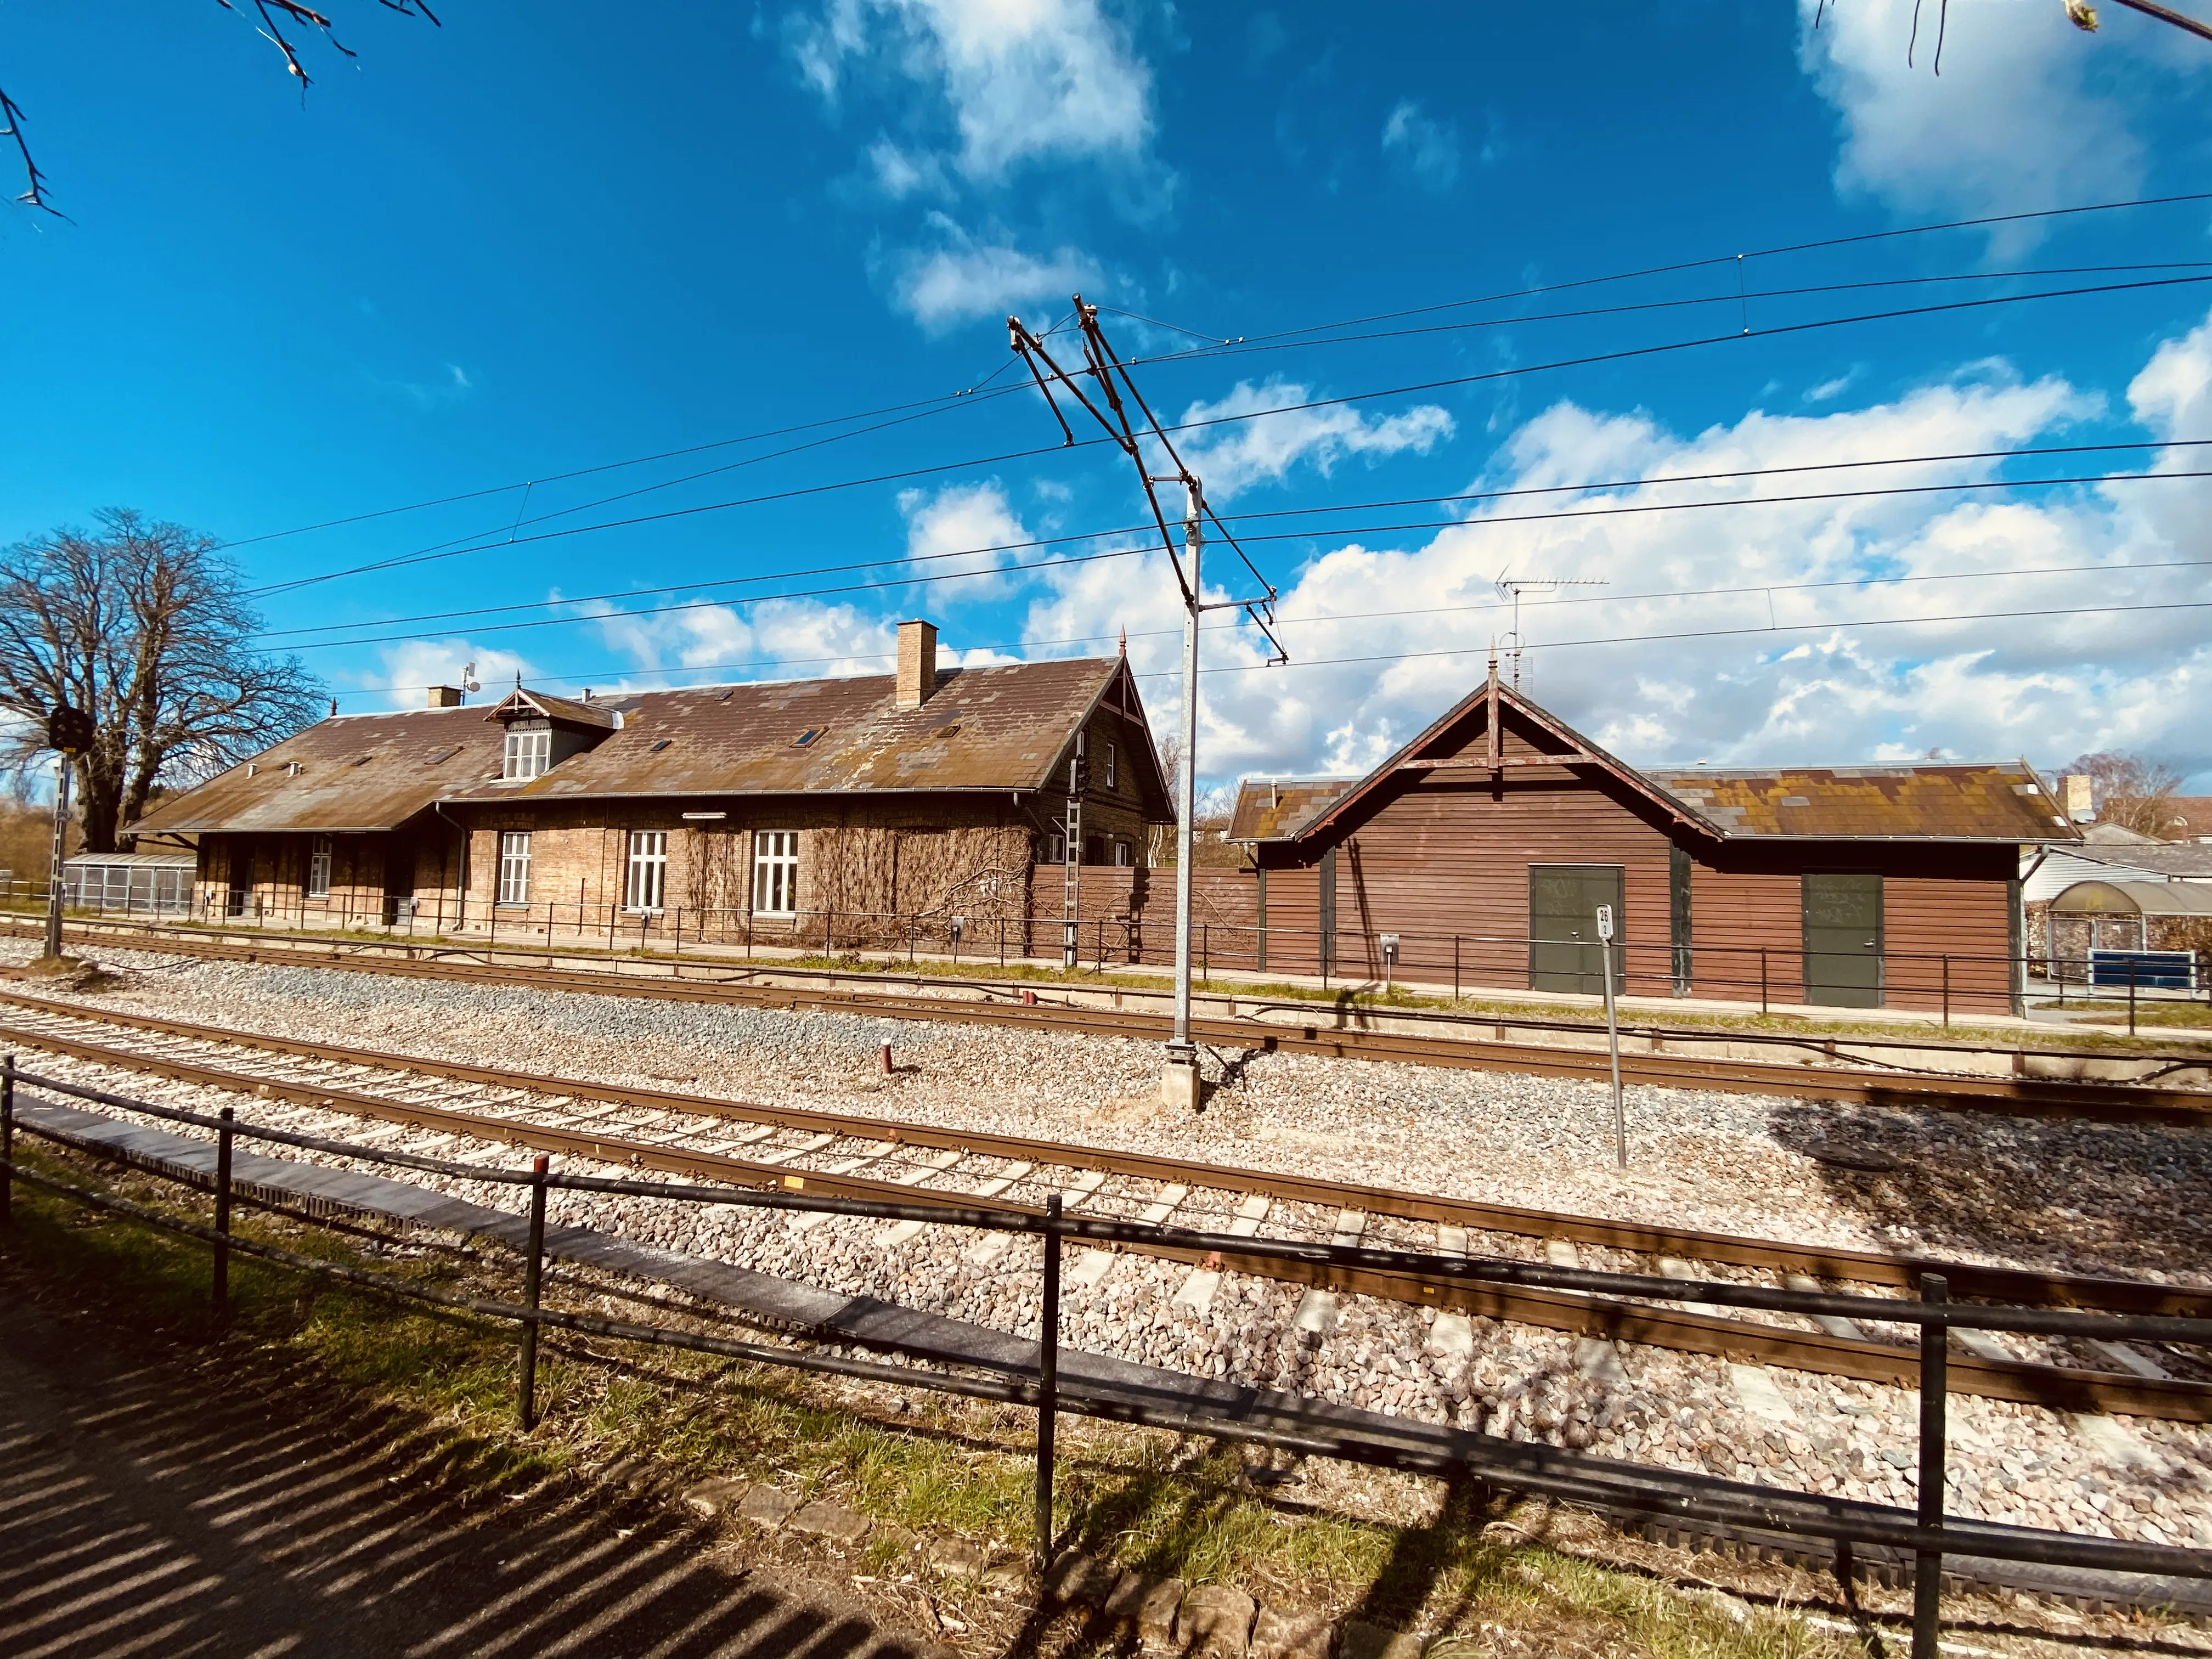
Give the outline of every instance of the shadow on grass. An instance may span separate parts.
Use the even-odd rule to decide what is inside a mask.
[[[0,1235],[0,1287],[11,1310],[0,1358],[0,1438],[12,1449],[0,1486],[0,1651],[82,1656],[298,1651],[337,1658],[561,1651],[592,1656],[890,1655],[912,1647],[884,1641],[855,1609],[827,1607],[719,1564],[670,1510],[571,1480],[540,1449],[467,1430],[468,1418],[510,1397],[513,1338],[342,1291],[306,1290],[294,1276],[234,1263],[234,1317],[222,1333],[210,1317],[204,1249],[17,1190],[14,1225]],[[379,1385],[409,1386],[429,1407],[379,1398]],[[312,1322],[318,1340],[312,1361],[285,1343]]]

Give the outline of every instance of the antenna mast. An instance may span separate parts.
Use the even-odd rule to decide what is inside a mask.
[[[1501,654],[1510,665],[1511,688],[1517,691],[1521,685],[1522,653],[1527,644],[1521,629],[1520,609],[1522,592],[1528,591],[1550,592],[1575,587],[1593,587],[1610,585],[1607,579],[1514,578],[1502,572],[1492,585],[1500,596],[1510,598],[1513,607],[1513,625],[1502,644]]]

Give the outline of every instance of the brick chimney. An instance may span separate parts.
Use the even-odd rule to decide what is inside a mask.
[[[464,695],[459,688],[447,685],[433,685],[427,689],[427,707],[433,709],[459,707],[463,705]]]
[[[935,690],[937,629],[927,621],[917,619],[901,623],[897,631],[896,681],[895,704],[899,708],[919,708]]]
[[[2067,775],[2060,778],[2060,789],[2063,812],[2069,820],[2076,823],[2090,823],[2094,821],[2093,778],[2085,775]]]

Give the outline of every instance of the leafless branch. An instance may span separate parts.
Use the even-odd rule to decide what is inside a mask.
[[[322,689],[294,658],[272,658],[249,648],[258,619],[239,597],[239,578],[203,536],[121,509],[103,514],[98,533],[63,529],[0,550],[0,711],[15,716],[12,730],[0,732],[0,765],[27,759],[42,746],[45,714],[64,702],[92,714],[99,736],[76,763],[87,847],[112,851],[118,833],[140,813],[158,782],[192,781],[278,740],[315,718]]]
[[[350,59],[359,55],[336,38],[330,18],[299,0],[240,0],[240,4],[251,4],[260,21],[255,30],[276,46],[284,58],[288,72],[300,82],[302,97],[312,81],[296,48],[279,22],[280,16],[295,28],[319,31],[331,47]],[[35,164],[25,136],[21,110],[3,91],[0,89],[0,137],[13,138],[22,164],[27,188],[15,200],[64,218],[46,198],[46,179]],[[424,17],[434,27],[442,27],[441,21],[422,0],[378,0],[385,9],[404,15]],[[241,7],[229,0],[216,0],[224,9],[239,12]]]
[[[14,139],[23,167],[27,188],[15,200],[62,217],[45,198],[45,179],[36,164],[23,132],[23,118],[21,109],[3,89],[0,89],[0,122],[5,123],[0,135]]]

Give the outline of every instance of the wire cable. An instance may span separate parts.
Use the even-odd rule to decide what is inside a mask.
[[[1523,602],[1531,612],[1561,605],[1623,604],[1818,591],[1847,587],[1880,588],[1917,583],[2104,573],[2116,576],[2146,571],[2212,568],[2212,559],[2144,562],[2127,564],[2096,563],[1838,578],[1813,581],[1758,583],[1722,587],[1566,595]],[[685,665],[663,668],[631,667],[536,675],[539,684],[595,684],[611,673],[617,678],[814,666],[857,661],[893,661],[896,652],[854,652],[823,657]],[[1427,605],[1417,609],[1279,617],[1277,624],[1285,628],[1434,616],[1510,611],[1509,601],[1493,600],[1459,605]],[[972,651],[1001,652],[1114,642],[1118,639],[1181,638],[1180,627],[1111,634],[984,643],[965,647]],[[428,689],[422,684],[356,687],[337,695],[346,697]],[[1244,624],[1231,620],[1201,624],[1207,634],[1234,634]]]
[[[2177,470],[2160,472],[2088,474],[2044,478],[1983,480],[1674,502],[1646,502],[1534,514],[1507,514],[1246,534],[1243,540],[1262,543],[1433,529],[1480,529],[1506,525],[1720,508],[1809,504],[1822,501],[1969,491],[2189,479],[2212,477],[2212,470]],[[1008,574],[1144,551],[1134,546],[1075,560],[1045,560],[989,566],[981,570],[899,577],[805,592],[737,595],[708,592],[673,604],[482,626],[470,631],[479,634],[622,617],[639,617],[715,608],[732,609],[775,600],[902,587],[964,577]],[[752,582],[980,556],[1084,541],[1144,534],[1151,526],[1134,526],[911,556],[902,561],[878,560],[743,580]],[[258,635],[265,641],[307,634],[459,620],[525,611],[605,603],[629,595],[617,593],[528,602],[477,610],[428,614],[373,623],[323,624]],[[301,650],[405,641],[427,635],[357,634],[347,638],[299,641],[285,648]]]
[[[1354,403],[1516,378],[1523,375],[1647,357],[1708,346],[1861,324],[2056,299],[2212,283],[2209,274],[1957,301],[1771,326],[1748,332],[1707,336],[1470,374],[1182,422],[1162,428],[1170,434],[1188,432]],[[886,483],[902,482],[1097,447],[1111,441],[1103,436],[826,483],[542,532],[534,536],[489,540],[475,546],[417,552],[285,586],[291,588],[343,575],[399,568],[490,550],[537,543],[775,502],[810,498]]]
[[[1782,246],[1739,254],[1719,255],[1352,318],[1237,339],[1237,343],[1266,341],[1535,295],[1754,258],[1991,225],[2211,200],[2212,191],[2117,201],[1938,222]],[[503,493],[716,449],[965,399],[986,387],[1009,367],[1009,359],[974,385],[957,392],[597,465],[229,540],[222,547],[237,548]],[[1187,333],[1195,332],[1121,311],[1152,325]],[[1060,331],[1068,319],[1065,317],[1047,331],[1045,338]]]

